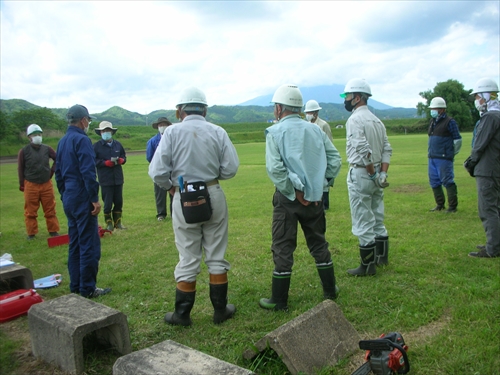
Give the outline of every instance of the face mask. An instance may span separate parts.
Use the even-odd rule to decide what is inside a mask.
[[[306,114],[306,120],[310,122],[312,119],[313,121],[314,115],[310,114]]]
[[[42,144],[42,136],[33,136],[32,139],[32,143],[36,145],[38,145]]]
[[[439,114],[437,110],[432,110],[431,109],[430,114],[432,118],[437,118]]]
[[[482,99],[476,99],[474,103],[476,108],[480,113],[485,112],[486,108],[486,103],[481,104],[480,101]]]
[[[87,134],[89,130],[89,126],[85,127],[84,130],[85,134]]]
[[[352,111],[354,108],[353,104],[352,106],[352,101],[354,98],[349,101],[345,100],[344,102],[344,106],[345,108],[348,112],[352,112]]]
[[[100,134],[102,135],[101,136],[103,140],[107,141],[111,139],[112,138],[112,134],[109,132],[104,132]]]
[[[158,129],[159,133],[162,134],[163,134],[166,128],[166,126],[159,126]]]

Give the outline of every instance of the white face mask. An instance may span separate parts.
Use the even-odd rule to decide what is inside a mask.
[[[165,126],[159,126],[158,129],[159,133],[161,134],[165,133],[164,132],[167,127]]]
[[[306,120],[310,122],[312,119],[313,121],[314,116],[313,114],[306,114]]]
[[[487,106],[487,104],[485,103],[481,104],[480,101],[482,99],[476,99],[474,103],[477,110],[481,113],[485,111]]]
[[[42,136],[33,136],[32,139],[32,143],[36,145],[38,145],[42,144]]]
[[[432,118],[437,118],[439,114],[440,113],[436,110],[430,110],[430,114]]]

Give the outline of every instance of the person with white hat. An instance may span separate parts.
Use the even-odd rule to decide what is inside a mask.
[[[278,122],[274,125],[266,129],[266,167],[268,175],[275,186],[273,201],[272,242],[271,247],[274,265],[272,277],[271,297],[260,299],[259,304],[262,308],[275,311],[288,310],[288,297],[295,251],[297,246],[297,227],[300,222],[311,255],[314,259],[325,299],[336,299],[338,291],[334,274],[334,266],[325,233],[326,229],[326,221],[322,200],[323,190],[332,185],[340,170],[341,164],[340,154],[324,132],[318,127],[303,120],[300,115],[303,104],[302,94],[297,86],[292,84],[283,84],[276,90],[271,102],[274,103],[274,114]]]
[[[478,212],[486,234],[486,244],[477,246],[479,251],[470,252],[468,256],[479,258],[493,258],[500,257],[500,219],[499,215],[500,209],[500,104],[498,98],[499,88],[497,82],[489,78],[483,78],[477,81],[472,92],[475,100],[475,105],[481,116],[478,124],[471,154],[464,165],[471,175],[475,177],[478,194]]]
[[[30,124],[27,129],[27,133],[30,143],[21,149],[18,154],[18,168],[19,190],[24,193],[25,203],[24,210],[25,222],[28,240],[33,240],[38,232],[38,223],[37,221],[38,211],[41,202],[48,231],[50,236],[59,236],[59,222],[56,215],[56,205],[53,186],[51,179],[56,168],[56,152],[49,146],[42,143],[42,130],[40,126],[36,124]],[[50,158],[54,161],[50,168]]]
[[[123,199],[123,192],[124,178],[122,165],[126,163],[126,153],[121,143],[113,138],[118,129],[113,127],[111,122],[107,121],[101,121],[98,128],[93,129],[102,139],[96,142],[93,146],[96,158],[96,165],[99,183],[101,188],[101,193],[104,204],[104,216],[107,230],[113,231],[113,229],[127,229],[122,223]]]
[[[157,134],[148,140],[146,147],[146,159],[150,164],[163,134],[166,128],[172,124],[167,117],[159,117],[156,122],[151,123],[153,128],[158,130]],[[167,202],[167,191],[155,183],[154,184],[154,188],[156,207],[157,214],[156,217],[158,221],[163,221],[167,216],[167,210],[166,206]],[[170,213],[172,216],[172,205],[173,197],[169,193],[170,199]]]
[[[459,153],[462,143],[462,138],[459,131],[458,125],[454,119],[448,116],[446,110],[447,106],[445,100],[441,97],[434,97],[429,104],[430,114],[432,118],[428,130],[428,173],[430,185],[433,191],[436,205],[431,211],[441,211],[445,209],[445,196],[442,187],[445,186],[448,197],[448,206],[447,213],[453,213],[457,211],[458,201],[457,186],[454,180],[454,170],[453,163],[455,155]]]
[[[310,100],[306,102],[304,110],[306,120],[319,126],[326,134],[333,144],[333,138],[330,126],[327,122],[319,118],[319,110],[323,109],[319,105],[319,103],[315,100]],[[329,210],[329,186],[328,190],[323,192],[323,205],[325,210]]]
[[[364,79],[355,78],[348,81],[341,96],[344,100],[344,106],[347,111],[352,112],[346,124],[346,152],[349,165],[347,181],[352,221],[352,233],[358,237],[361,262],[359,268],[347,270],[348,274],[356,276],[376,275],[376,265],[388,265],[389,240],[388,233],[384,224],[384,189],[388,186],[387,175],[392,149],[387,136],[385,126],[368,108],[367,101],[372,94],[370,86]]]
[[[197,87],[189,87],[182,91],[176,107],[176,117],[182,121],[166,128],[149,167],[149,174],[153,181],[161,187],[174,193],[174,200],[172,210],[172,221],[179,260],[174,272],[176,282],[175,311],[166,313],[164,320],[167,324],[187,326],[192,324],[190,313],[194,305],[196,292],[196,279],[201,270],[200,265],[203,258],[208,269],[209,277],[209,295],[214,309],[213,322],[219,324],[233,317],[236,311],[235,305],[227,303],[229,262],[225,258],[228,242],[228,209],[225,195],[218,180],[226,180],[235,176],[240,165],[236,150],[227,133],[223,128],[209,122],[205,119],[207,112],[207,102],[205,94]],[[196,196],[196,200],[185,200],[190,191]]]
[[[70,279],[69,288],[71,293],[75,293],[87,298],[95,298],[108,294],[112,288],[97,288],[96,283],[101,253],[101,247],[97,217],[101,209],[98,195],[99,187],[96,177],[95,154],[90,140],[87,135],[92,117],[84,106],[78,104],[70,107],[66,115],[68,122],[67,132],[58,143],[55,175],[58,188],[68,222],[68,234],[70,239],[68,251],[68,268]]]

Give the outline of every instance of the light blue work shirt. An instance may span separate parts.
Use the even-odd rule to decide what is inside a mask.
[[[268,175],[278,190],[291,201],[295,200],[295,189],[304,192],[304,199],[311,202],[321,201],[324,190],[328,192],[328,186],[333,186],[334,178],[338,175],[341,165],[341,158],[338,151],[325,133],[316,125],[303,120],[299,115],[288,115],[274,125],[266,129],[266,167]]]

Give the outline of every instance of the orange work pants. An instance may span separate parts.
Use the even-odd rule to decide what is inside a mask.
[[[42,184],[33,183],[25,180],[24,187],[25,206],[24,211],[26,229],[29,236],[37,234],[38,230],[37,213],[41,202],[43,209],[48,232],[58,232],[60,228],[56,213],[55,207],[56,205],[53,185],[51,180]]]

